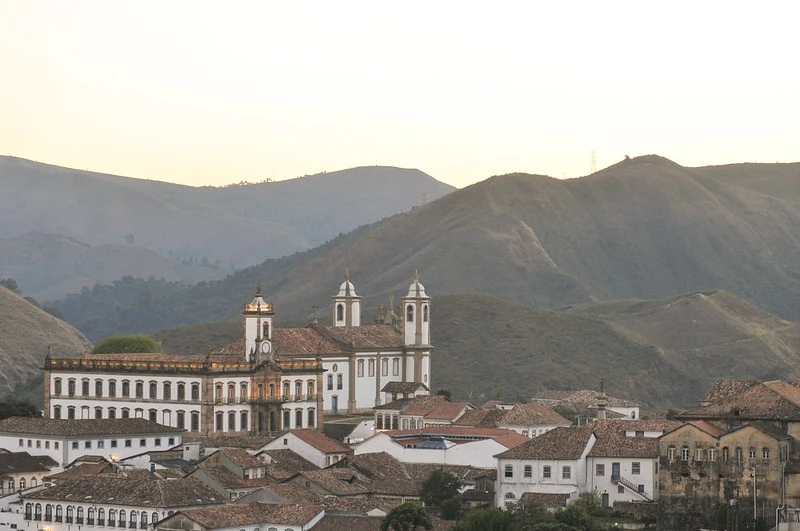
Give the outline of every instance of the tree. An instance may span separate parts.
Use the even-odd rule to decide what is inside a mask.
[[[520,500],[512,505],[508,510],[511,516],[512,522],[512,529],[515,531],[527,531],[540,530],[537,526],[543,523],[552,522],[554,516],[544,506],[530,501]]]
[[[394,531],[413,531],[422,528],[428,530],[432,529],[432,524],[430,516],[425,508],[419,505],[408,502],[400,505],[391,510],[381,522],[381,531],[387,531],[390,529]]]
[[[442,388],[437,391],[436,395],[444,396],[448,399],[452,399],[452,393],[447,389]]]
[[[0,286],[2,286],[17,294],[21,294],[16,281],[10,278],[0,278]]]
[[[92,351],[92,353],[100,354],[115,353],[149,353],[160,352],[160,348],[157,342],[150,336],[140,334],[138,335],[123,335],[111,336],[98,343]]]
[[[450,521],[458,519],[461,511],[461,501],[455,498],[451,498],[443,501],[440,505],[440,515],[442,519]]]
[[[480,509],[469,512],[453,527],[453,531],[510,531],[512,522],[510,513],[496,508],[490,509]]]
[[[440,469],[432,472],[422,485],[420,492],[420,496],[425,505],[433,507],[439,507],[444,501],[455,498],[462,485],[459,479],[453,474]]]
[[[0,401],[0,420],[11,417],[41,417],[41,410],[31,402],[27,400],[16,400],[12,398],[7,398],[6,400]]]

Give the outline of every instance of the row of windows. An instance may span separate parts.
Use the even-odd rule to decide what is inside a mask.
[[[100,379],[94,381],[94,395],[90,394],[91,383],[89,379],[81,379],[81,396],[87,397],[91,396],[100,397],[117,397],[118,391],[120,397],[129,398],[145,398],[145,381],[134,381],[132,390],[129,379],[118,382],[114,379],[109,379],[104,387],[104,381]],[[148,398],[153,399],[172,400],[172,392],[173,388],[171,382],[164,382],[161,386],[162,395],[158,396],[158,382],[148,382]],[[176,386],[176,400],[186,400],[187,384],[179,382]],[[53,395],[58,396],[63,395],[63,384],[61,378],[54,378]],[[190,400],[200,400],[200,385],[195,383],[190,385]],[[67,379],[67,396],[76,396],[76,379]]]
[[[414,320],[414,306],[410,304],[406,307],[406,321],[411,322]],[[428,322],[428,306],[423,304],[423,322]]]
[[[37,477],[33,476],[28,481],[24,477],[19,479],[18,485],[12,477],[7,482],[1,479],[0,480],[0,495],[6,493],[12,493],[18,490],[24,490],[29,487],[32,488],[38,486],[38,482]]]
[[[39,521],[58,522],[115,527],[139,528],[146,529],[149,521],[155,524],[159,519],[157,512],[148,513],[144,511],[130,511],[110,509],[107,512],[108,517],[106,520],[106,510],[102,508],[97,509],[90,507],[84,511],[83,507],[79,506],[76,508],[71,505],[66,506],[66,511],[60,504],[56,505],[48,504],[44,505],[44,514],[42,514],[42,504],[25,503],[25,519]]]
[[[293,390],[295,394],[291,394],[292,390],[292,383],[288,381],[282,382],[282,399],[289,401],[295,401],[314,400],[315,396],[315,381],[311,379],[306,381],[300,380],[295,380]],[[237,402],[236,391],[236,385],[230,382],[227,386],[227,394],[223,396],[223,384],[217,384],[215,387],[215,403],[233,403]],[[238,402],[243,403],[251,399],[264,399],[264,388],[263,384],[257,384],[255,396],[250,397],[248,393],[248,384],[244,382],[239,384],[240,393],[238,398]],[[272,399],[276,398],[276,384],[270,383],[267,389],[269,398]],[[341,384],[341,374],[340,376],[340,386]]]
[[[567,465],[561,467],[561,479],[567,480],[571,479],[571,467]],[[542,479],[552,479],[552,467],[546,464],[542,469]],[[514,474],[513,465],[506,465],[504,471],[504,478],[513,478]],[[523,471],[523,478],[532,478],[532,465],[525,465]]]
[[[82,442],[85,449],[90,449],[94,448],[101,449],[105,449],[106,440],[97,440],[95,441],[87,440]],[[118,448],[118,440],[109,440],[109,448]],[[80,441],[71,441],[71,449],[80,449]],[[153,438],[154,447],[160,447],[162,442],[162,438]],[[125,439],[123,445],[128,448],[133,446],[131,439]],[[143,438],[139,440],[139,447],[145,447],[147,439]],[[175,445],[175,439],[171,437],[168,440],[168,446],[171,447]],[[53,441],[53,450],[59,450],[59,441]],[[42,440],[35,440],[36,448],[42,448]],[[44,441],[44,449],[50,449],[50,441]],[[19,439],[19,446],[24,447],[25,443],[25,439]],[[27,446],[32,447],[33,440],[27,439]],[[2,482],[0,482],[0,492],[2,489]],[[26,488],[22,484],[20,488]]]
[[[631,462],[631,475],[637,475],[641,474],[641,462]],[[595,471],[595,476],[605,476],[605,464],[596,464]],[[620,463],[614,463],[617,467]],[[613,469],[612,474],[613,476]]]
[[[381,361],[381,376],[389,376],[389,359],[384,357]],[[392,375],[397,377],[400,373],[400,358],[392,358]],[[370,378],[375,376],[375,360],[370,358],[367,362],[367,374]],[[357,377],[364,377],[364,360],[357,360]]]
[[[693,461],[717,461],[717,451],[713,448],[704,449],[700,447],[695,447],[693,457]],[[688,445],[684,445],[681,449],[681,460],[685,461],[689,461],[691,455],[691,450]],[[742,462],[744,453],[742,447],[735,447],[734,458],[736,462]],[[675,446],[668,447],[668,459],[672,461],[676,460],[677,450]],[[767,446],[760,450],[760,458],[765,459],[770,459],[770,450]],[[726,461],[730,460],[730,449],[727,447],[722,447],[722,460]],[[748,452],[748,459],[758,459],[759,453],[756,449],[751,447]]]
[[[334,390],[334,374],[327,374],[327,390]],[[343,389],[343,374],[336,374],[336,389],[339,390]]]

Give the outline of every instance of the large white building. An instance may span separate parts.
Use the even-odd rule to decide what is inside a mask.
[[[407,296],[402,298],[402,318],[392,312],[377,324],[361,325],[360,298],[347,277],[332,301],[333,327],[314,323],[304,328],[277,329],[273,327],[273,306],[263,298],[260,287],[251,302],[244,305],[244,338],[212,354],[179,356],[160,354],[86,354],[78,358],[59,358],[49,353],[45,361],[45,417],[56,419],[146,418],[164,425],[204,434],[228,432],[264,433],[287,429],[320,428],[323,411],[332,413],[368,411],[382,403],[381,389],[389,382],[418,382],[430,388],[431,361],[430,328],[430,299],[416,277],[411,284]]]

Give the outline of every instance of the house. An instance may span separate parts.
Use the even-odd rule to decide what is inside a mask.
[[[76,526],[125,527],[143,529],[153,529],[155,523],[175,511],[182,509],[222,504],[224,500],[217,493],[193,479],[159,479],[151,477],[145,470],[126,475],[119,474],[63,479],[50,486],[34,492],[25,493],[21,498],[24,515],[24,529],[37,530],[44,526],[53,531],[70,531]]]
[[[454,402],[441,395],[403,398],[375,407],[375,430],[384,430],[395,429],[410,430],[419,429],[429,426],[448,426],[455,423],[468,412],[477,409],[467,402]]]
[[[571,391],[557,391],[553,390],[543,391],[531,398],[531,402],[538,402],[545,403],[553,407],[558,407],[570,412],[577,420],[579,424],[584,424],[598,417],[599,402],[603,401],[607,418],[628,419],[636,420],[640,418],[640,407],[637,403],[617,397],[609,396],[601,389],[600,391],[589,390]]]
[[[328,466],[353,453],[353,450],[329,438],[319,431],[306,429],[287,431],[262,447],[258,453],[271,450],[285,449],[290,450],[320,468]]]
[[[0,452],[0,496],[24,490],[41,485],[44,477],[59,467],[58,463],[48,456],[41,455],[33,456],[26,452]]]
[[[117,460],[148,451],[168,449],[181,444],[182,438],[182,429],[166,426],[140,418],[114,419],[94,419],[76,420],[21,417],[12,417],[0,421],[0,447],[10,450],[25,451],[33,455],[50,457],[62,467],[84,455],[96,455],[113,456]]]
[[[252,492],[260,486],[275,481],[267,477],[265,463],[253,456],[244,449],[225,448],[216,451],[197,463],[197,468],[188,476],[213,489],[226,499],[235,500]]]
[[[209,507],[178,511],[157,524],[156,529],[160,531],[235,531],[241,529],[262,529],[266,531],[302,531],[313,528],[326,513],[322,505],[297,505],[252,503],[244,505]]]
[[[558,427],[497,455],[497,474],[495,506],[502,508],[512,506],[527,492],[565,495],[570,499],[577,498],[580,493],[587,490],[587,456],[597,438],[589,427]]]
[[[571,426],[571,422],[560,415],[547,404],[540,402],[513,404],[510,408],[506,405],[492,409],[483,409],[468,411],[453,423],[458,426],[495,427],[503,429],[509,429],[528,437],[534,437],[560,426]]]

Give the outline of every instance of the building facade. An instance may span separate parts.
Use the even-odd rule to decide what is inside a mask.
[[[215,352],[204,355],[173,356],[162,354],[86,354],[78,358],[60,358],[49,353],[45,361],[45,416],[54,419],[95,419],[142,418],[195,433],[267,433],[287,429],[309,428],[320,429],[323,411],[332,413],[366,411],[382,403],[381,389],[389,382],[419,382],[429,387],[431,366],[430,323],[430,299],[416,277],[412,283],[407,296],[402,298],[402,319],[392,313],[377,324],[361,325],[360,298],[347,277],[333,299],[333,327],[314,323],[304,328],[277,329],[273,327],[273,306],[263,298],[260,287],[251,302],[244,305],[244,338]]]

